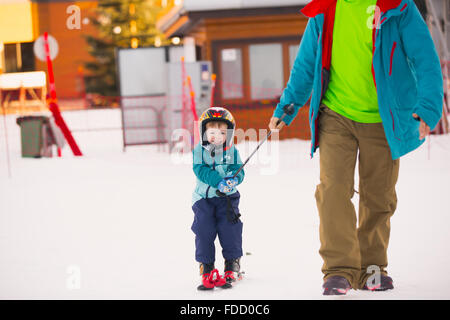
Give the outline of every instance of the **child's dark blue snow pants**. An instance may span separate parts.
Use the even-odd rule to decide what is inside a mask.
[[[196,261],[203,263],[213,263],[215,260],[215,247],[214,242],[217,234],[221,245],[223,257],[227,260],[239,258],[243,255],[242,248],[242,231],[243,225],[239,218],[235,224],[227,220],[227,201],[226,197],[212,197],[214,198],[201,199],[194,203],[192,207],[194,214],[194,221],[191,228],[195,234],[196,256]],[[239,191],[228,196],[232,208],[236,214],[240,213],[238,208],[240,197]]]

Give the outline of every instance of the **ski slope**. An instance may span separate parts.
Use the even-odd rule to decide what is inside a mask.
[[[394,280],[395,290],[387,292],[365,292],[352,290],[344,297],[322,297],[321,259],[319,255],[319,221],[314,196],[315,188],[319,181],[319,153],[311,160],[309,156],[310,141],[290,140],[271,144],[272,154],[268,150],[269,144],[262,147],[256,158],[248,164],[244,183],[238,188],[242,196],[240,208],[244,225],[243,243],[246,254],[241,260],[242,269],[246,272],[245,279],[230,290],[216,289],[212,292],[198,292],[195,287],[199,284],[198,265],[194,259],[194,235],[190,229],[192,221],[191,198],[195,180],[191,167],[191,155],[172,156],[154,146],[131,147],[122,152],[122,134],[121,130],[99,131],[78,131],[79,129],[120,127],[120,112],[116,110],[65,112],[64,116],[85,156],[74,158],[68,146],[64,149],[62,158],[24,159],[20,157],[20,132],[13,115],[6,118],[12,176],[8,178],[4,124],[0,118],[0,299],[290,299],[449,299],[450,274],[445,270],[450,264],[450,204],[450,136],[431,136],[431,141],[401,159],[399,180],[397,185],[398,207],[392,221],[388,271]],[[237,145],[243,159],[254,150],[255,142]],[[223,270],[221,248],[216,240],[216,266]],[[353,199],[357,210],[358,194]]]

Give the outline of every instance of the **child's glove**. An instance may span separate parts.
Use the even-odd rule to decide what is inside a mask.
[[[225,180],[228,186],[232,188],[234,188],[238,183],[238,178],[236,177],[232,178],[234,177],[231,175],[227,176],[222,180]]]
[[[233,191],[235,185],[236,186],[238,182],[238,180],[235,176],[234,178],[231,176],[227,176],[221,180],[218,186],[218,190],[223,193],[228,193]]]
[[[227,183],[225,179],[224,179],[219,183],[218,188],[218,190],[222,193],[228,193],[232,191],[233,191],[233,187],[230,187]]]

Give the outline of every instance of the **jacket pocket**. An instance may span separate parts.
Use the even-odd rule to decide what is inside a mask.
[[[390,60],[389,75],[390,76],[392,75],[393,61],[395,51],[397,44],[397,42],[393,42],[393,43],[390,56]]]
[[[399,139],[398,137],[399,133],[400,133],[398,125],[398,122],[396,122],[394,115],[391,108],[389,108],[390,113],[392,120],[392,127],[394,136],[397,140],[401,141],[400,137]]]

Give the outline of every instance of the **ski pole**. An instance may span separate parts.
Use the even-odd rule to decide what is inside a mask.
[[[271,135],[273,131],[271,129],[264,139],[260,142],[256,148],[250,155],[246,160],[240,167],[232,177],[233,180],[240,172],[249,161],[251,158],[258,150],[261,146]],[[287,116],[285,115],[292,115],[294,112],[294,105],[292,102],[292,104],[284,106],[283,110],[284,112],[277,122],[277,127],[281,121]],[[216,194],[220,196],[226,195],[218,190],[217,189]]]

